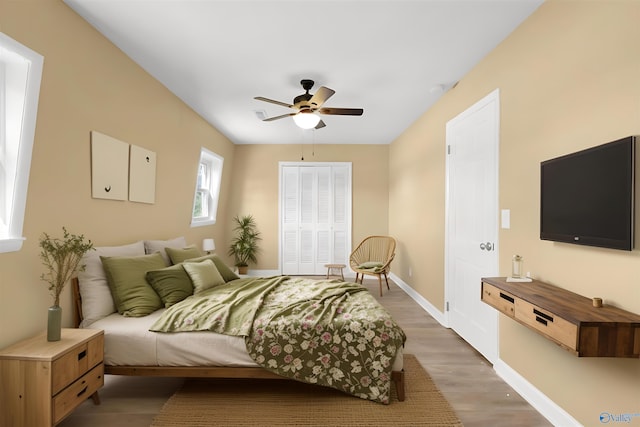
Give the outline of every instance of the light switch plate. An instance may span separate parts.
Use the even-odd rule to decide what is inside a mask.
[[[510,210],[508,209],[502,209],[501,212],[501,228],[504,229],[510,229]]]

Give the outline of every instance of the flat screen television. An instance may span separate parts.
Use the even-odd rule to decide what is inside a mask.
[[[630,136],[622,139],[549,160],[541,162],[540,239],[546,240],[632,251],[634,242],[635,136]]]

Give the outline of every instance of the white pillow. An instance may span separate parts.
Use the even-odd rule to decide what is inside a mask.
[[[79,288],[82,299],[82,307],[83,319],[79,327],[85,328],[94,322],[116,312],[116,308],[110,290],[100,256],[132,256],[145,255],[145,249],[143,240],[135,243],[121,246],[101,247],[97,247],[84,255],[81,264],[85,265],[84,271],[78,272]]]
[[[178,237],[173,239],[167,240],[145,240],[144,242],[145,254],[152,254],[159,251],[164,260],[167,266],[172,264],[165,250],[166,247],[177,248],[183,248],[187,246],[186,241],[184,237]]]

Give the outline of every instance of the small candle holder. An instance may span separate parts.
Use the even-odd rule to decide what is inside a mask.
[[[522,278],[523,276],[523,257],[519,255],[514,255],[512,259],[512,276],[510,277],[517,278]]]

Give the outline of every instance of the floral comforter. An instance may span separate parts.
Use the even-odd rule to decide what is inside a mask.
[[[270,371],[299,381],[332,387],[362,398],[384,403],[390,402],[391,372],[396,353],[406,340],[405,334],[388,313],[362,285],[334,280],[317,280],[280,276],[269,278],[249,278],[236,280],[190,297],[166,310],[163,315],[149,330],[160,332],[211,331],[228,335],[243,336],[250,356],[261,366]]]

